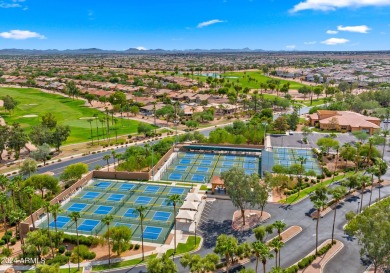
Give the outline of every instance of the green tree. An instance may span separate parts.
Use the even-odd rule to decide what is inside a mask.
[[[73,80],[66,82],[65,92],[68,93],[69,96],[74,98],[80,93],[80,89],[78,88]]]
[[[23,175],[27,175],[29,178],[31,175],[31,174],[36,172],[37,170],[37,163],[34,159],[30,158],[28,158],[24,160],[21,166],[20,171]]]
[[[145,137],[149,135],[150,135],[151,131],[152,133],[153,127],[151,125],[144,123],[139,123],[137,129],[138,133],[140,134],[144,134],[145,136]]]
[[[107,226],[107,234],[108,252],[108,260],[109,266],[111,263],[110,240],[110,224],[111,224],[113,220],[113,216],[111,215],[107,215],[101,219],[101,222],[105,225]]]
[[[140,221],[141,233],[141,238],[142,256],[142,260],[144,260],[144,235],[143,222],[145,218],[146,215],[144,214],[148,211],[148,207],[142,205],[135,207],[135,211],[138,215],[139,221]]]
[[[331,148],[335,148],[339,146],[339,142],[337,140],[327,137],[323,138],[318,139],[317,143],[316,143],[322,151],[328,154],[329,154]]]
[[[24,131],[20,126],[18,123],[14,123],[11,128],[7,144],[9,148],[13,149],[15,153],[15,159],[19,159],[20,154],[20,150],[24,147],[28,141],[28,137]]]
[[[60,151],[60,148],[63,142],[65,142],[69,136],[71,131],[69,126],[57,126],[55,129],[55,131],[53,133],[52,143],[51,144],[55,146],[57,151]]]
[[[31,152],[31,157],[38,161],[42,161],[44,164],[45,167],[46,163],[46,162],[50,155],[50,146],[46,143],[41,144],[43,145],[38,146],[36,151]]]
[[[84,163],[76,163],[74,164],[68,165],[64,170],[60,177],[62,179],[61,180],[65,181],[68,186],[74,183],[80,179],[81,179],[82,175],[88,172],[88,165]]]
[[[229,273],[229,266],[232,261],[233,263],[233,257],[238,247],[238,242],[236,238],[232,236],[228,236],[224,234],[223,234],[219,236],[218,236],[215,247],[214,252],[222,257],[224,257],[226,261],[226,272]]]
[[[26,257],[36,258],[36,257],[40,258],[48,254],[50,248],[49,247],[49,241],[47,235],[48,234],[46,230],[38,229],[27,233],[25,240],[25,242],[23,251]]]
[[[140,110],[138,106],[134,105],[129,108],[130,113],[132,113],[135,117],[140,111]]]
[[[216,270],[216,266],[220,261],[220,259],[218,255],[214,253],[210,253],[203,257],[197,254],[192,255],[188,253],[185,253],[180,260],[181,265],[185,268],[187,268],[188,267],[190,272],[193,273],[202,273],[213,272]]]
[[[53,218],[55,230],[56,236],[56,238],[58,238],[58,234],[57,223],[58,215],[62,213],[64,211],[59,203],[56,203],[51,206],[50,210]],[[56,245],[58,248],[58,243],[56,240]]]
[[[52,176],[45,174],[37,174],[33,175],[25,181],[25,186],[31,186],[35,189],[40,191],[41,193],[41,198],[44,199],[44,195],[45,191],[48,191],[52,193],[52,194],[56,194],[60,192],[60,188],[59,184],[58,179]]]
[[[129,227],[125,226],[116,226],[109,230],[110,229],[108,229],[104,236],[108,241],[109,237],[111,238],[112,244],[112,250],[117,253],[118,257],[122,253],[129,249],[130,245],[130,241],[132,236],[132,231]]]
[[[45,143],[51,143],[53,137],[53,133],[52,132],[48,127],[41,125],[35,125],[37,126],[33,126],[30,133],[29,134],[29,138],[34,145],[42,145]]]
[[[14,110],[17,105],[17,101],[10,96],[9,95],[5,95],[7,96],[2,97],[3,102],[3,106],[5,110],[9,111],[10,113]]]
[[[7,146],[8,139],[10,135],[10,130],[8,126],[6,126],[0,125],[0,160],[2,160],[2,154],[5,149],[6,149],[6,144]]]
[[[285,229],[287,225],[282,220],[278,220],[273,223],[274,228],[277,230],[280,241],[282,239],[281,234],[281,232]]]
[[[275,255],[275,265],[277,268],[279,264],[280,265],[281,256],[280,253],[281,248],[284,246],[284,242],[278,237],[279,238],[275,238],[270,242],[269,246],[274,249]]]
[[[81,217],[80,213],[75,211],[73,211],[68,215],[71,220],[75,223],[76,232],[77,244],[77,256],[78,270],[80,270],[80,249],[79,240],[78,225],[78,221]]]
[[[330,192],[334,201],[334,213],[332,229],[332,243],[334,240],[334,233],[336,217],[337,208],[340,202],[345,196],[347,193],[347,189],[343,186],[338,186],[330,190]]]
[[[263,265],[263,272],[266,273],[266,267],[267,259],[269,259],[273,258],[273,256],[269,247],[265,244],[259,241],[252,243],[252,249],[254,254],[256,258],[256,267],[255,272],[257,273],[258,271],[258,263],[260,259]]]
[[[280,132],[280,133],[284,132],[288,129],[288,125],[287,120],[284,116],[279,116],[274,122],[273,127],[275,130]]]
[[[26,195],[29,200],[29,211],[30,217],[32,224],[34,231],[35,229],[35,223],[33,217],[33,202],[32,202],[35,191],[33,187],[29,186],[25,186],[22,191]]]
[[[49,245],[50,248],[52,253],[52,257],[54,258],[54,253],[53,244],[50,231],[50,217],[51,207],[50,202],[45,202],[43,207],[44,207],[45,212],[47,217],[47,229]]]
[[[51,112],[47,113],[41,118],[42,120],[41,124],[45,127],[49,128],[51,130],[55,129],[56,125],[57,127],[57,122],[56,118]]]
[[[106,154],[103,156],[103,160],[106,160],[108,171],[109,173],[109,160],[111,159],[111,155],[110,154]]]
[[[226,187],[227,193],[232,201],[234,206],[240,209],[243,222],[244,226],[246,224],[245,219],[245,210],[249,207],[263,206],[265,201],[260,198],[264,198],[263,189],[259,182],[259,178],[257,174],[246,175],[244,169],[235,167],[234,167],[229,170],[225,172],[222,172],[221,177],[224,181]],[[251,190],[247,190],[249,187]]]
[[[168,205],[172,205],[174,208],[174,217],[175,215],[174,222],[174,253],[176,253],[176,246],[177,248],[176,239],[176,235],[177,231],[176,226],[177,221],[176,220],[176,213],[177,205],[181,204],[182,203],[182,199],[180,195],[178,194],[175,194],[168,196],[167,202],[168,200]]]
[[[156,257],[148,260],[146,266],[147,272],[150,273],[176,273],[178,272],[176,264],[165,254],[163,254],[161,258]]]
[[[316,216],[317,220],[316,221],[316,256],[318,252],[318,235],[319,225],[319,221],[321,217],[320,213],[321,213],[322,208],[326,205],[326,202],[328,198],[327,194],[328,192],[327,188],[323,186],[319,187],[318,187],[310,198],[310,199],[313,203],[314,207],[317,211],[317,215]]]
[[[357,178],[357,187],[360,188],[361,195],[360,196],[360,207],[359,212],[363,211],[362,210],[363,204],[364,193],[366,189],[370,182],[370,177],[368,176],[362,175],[358,175]]]
[[[35,273],[60,273],[60,265],[58,264],[49,265],[47,264],[40,264],[36,266]]]
[[[0,192],[0,207],[2,215],[5,234],[8,230],[7,225],[7,212],[6,208],[8,203],[8,197],[6,193],[7,192]],[[9,242],[7,239],[7,246],[9,249]]]
[[[254,234],[257,241],[264,243],[266,235],[266,231],[265,226],[259,226],[257,227],[252,230]]]

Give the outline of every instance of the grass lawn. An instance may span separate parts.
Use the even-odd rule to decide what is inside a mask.
[[[274,78],[263,75],[262,72],[258,71],[248,71],[246,72],[230,72],[223,74],[222,75],[222,76],[227,77],[239,77],[237,78],[226,78],[230,80],[230,82],[237,83],[237,80],[244,88],[247,87],[255,89],[259,89],[259,83],[267,83],[268,80],[274,79]],[[286,83],[290,83],[290,89],[298,89],[304,85],[300,83],[295,81],[287,80],[280,79],[281,86]],[[249,77],[253,78],[258,81],[257,82],[252,80],[253,81],[249,81]]]
[[[55,115],[57,119],[57,124],[64,125],[69,125],[71,129],[71,134],[65,144],[69,144],[90,141],[90,125],[86,118],[92,117],[96,114],[102,117],[104,114],[99,111],[85,106],[85,102],[81,100],[75,100],[58,95],[45,93],[36,89],[30,88],[0,88],[0,98],[8,94],[17,101],[18,105],[10,115],[8,112],[0,112],[0,115],[4,117],[6,123],[10,125],[15,122],[20,123],[22,127],[28,130],[33,126],[39,124],[42,116],[49,112]],[[136,133],[139,122],[137,121],[122,119],[118,119],[117,127],[118,127],[117,135]],[[96,140],[96,122],[92,122],[92,126],[95,140]],[[110,129],[110,136],[115,138],[115,132]],[[23,117],[26,115],[37,115],[37,117]],[[99,134],[101,134],[101,124],[99,121]]]
[[[124,261],[117,263],[113,263],[109,266],[108,264],[102,265],[97,265],[92,267],[92,271],[94,272],[98,271],[111,269],[124,267],[138,265],[144,263],[149,259],[157,257],[157,254],[155,254],[145,257],[145,259],[143,262],[142,258],[138,258],[130,260]]]
[[[70,273],[81,273],[83,272],[83,268],[80,268],[80,270],[77,270],[77,266],[76,268],[70,268]],[[69,271],[69,269],[67,268],[62,268],[61,270],[60,268],[60,273],[68,273]],[[37,271],[33,270],[30,270],[26,271],[21,271],[24,273],[34,273]]]
[[[178,255],[183,254],[189,252],[198,248],[201,239],[198,235],[196,238],[196,245],[195,242],[195,236],[189,236],[186,243],[179,243],[176,250],[176,254],[174,255]],[[174,251],[173,249],[169,249],[166,253],[168,256],[172,256],[172,255]]]
[[[313,192],[318,188],[322,186],[328,186],[328,185],[348,177],[357,174],[353,171],[352,171],[345,174],[346,175],[342,174],[334,177],[334,180],[331,178],[319,183],[305,189],[301,190],[300,194],[296,193],[291,195],[285,199],[278,201],[281,203],[290,204],[294,202],[296,202],[304,198],[308,195]]]
[[[201,185],[200,190],[208,190],[208,186],[206,185]]]
[[[310,104],[310,99],[305,100],[303,101],[299,101],[306,106],[317,106],[325,104],[325,103],[324,99],[320,98],[322,99],[314,99],[313,97],[312,104]]]

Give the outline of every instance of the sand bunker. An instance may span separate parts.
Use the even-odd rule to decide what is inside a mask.
[[[29,115],[25,115],[21,117],[28,118],[30,118],[37,117],[39,116],[35,114],[31,114]]]
[[[3,100],[0,100],[0,107],[3,107],[4,103],[3,104]]]

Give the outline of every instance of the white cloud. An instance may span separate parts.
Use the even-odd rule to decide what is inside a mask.
[[[136,49],[144,51],[145,50],[147,50],[145,47],[141,46],[137,47],[136,48]]]
[[[316,41],[307,41],[309,42],[304,42],[305,45],[313,45],[317,43]]]
[[[390,6],[390,0],[304,0],[293,7],[290,11],[292,12],[296,12],[304,10],[314,10],[329,11],[333,11],[339,8],[357,7],[374,6]]]
[[[342,38],[330,38],[321,42],[323,44],[329,45],[333,45],[344,44],[349,42],[349,40]]]
[[[46,39],[46,37],[36,32],[34,32],[27,30],[12,30],[8,32],[2,32],[0,33],[0,37],[7,39],[9,39],[22,40],[31,38]]]
[[[369,30],[371,30],[368,26],[364,25],[356,26],[344,26],[340,25],[336,28],[340,31],[354,32],[361,33],[368,33]]]
[[[201,28],[209,26],[217,23],[221,23],[225,22],[225,21],[217,19],[212,20],[199,23],[197,26],[197,28]]]
[[[329,34],[336,34],[339,32],[335,30],[327,30],[326,33]]]
[[[6,1],[2,1],[0,0],[0,8],[20,8],[24,7],[19,3],[22,3],[26,1],[24,0],[16,0]]]
[[[287,44],[286,49],[290,50],[294,50],[296,47],[296,45],[288,45]]]

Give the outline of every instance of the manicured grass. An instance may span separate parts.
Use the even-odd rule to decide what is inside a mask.
[[[94,272],[98,271],[111,269],[124,267],[138,265],[144,263],[149,259],[154,258],[158,255],[156,254],[155,254],[145,257],[145,259],[143,262],[142,258],[138,258],[130,260],[124,261],[117,263],[113,263],[110,265],[107,264],[103,265],[97,265],[92,267],[92,271]]]
[[[189,236],[186,243],[179,243],[176,249],[176,251],[175,255],[179,255],[182,254],[189,252],[198,248],[201,239],[198,235],[196,238],[196,245],[195,242],[195,236]],[[168,256],[172,256],[173,255],[174,249],[168,249],[166,253]]]
[[[36,89],[30,88],[0,88],[0,97],[7,95],[11,96],[19,103],[11,114],[3,110],[0,113],[4,118],[6,123],[10,125],[15,122],[20,123],[21,126],[29,131],[31,126],[38,125],[41,121],[41,117],[47,113],[51,113],[57,118],[57,124],[64,125],[69,125],[71,129],[71,134],[65,144],[70,144],[82,142],[86,142],[90,140],[90,124],[87,119],[79,119],[84,118],[93,117],[95,113],[101,117],[104,115],[100,111],[86,107],[84,101],[80,100],[75,100],[58,95],[46,93]],[[122,119],[118,119],[116,127],[118,127],[117,135],[136,133],[139,122],[137,121]],[[96,139],[96,122],[93,120],[92,125],[95,141]],[[115,138],[115,131],[110,129],[110,136]],[[98,123],[99,130],[99,134],[102,134],[101,129],[101,122]],[[26,115],[37,115],[37,117],[22,117]]]
[[[70,273],[81,273],[83,272],[83,268],[80,268],[80,270],[77,270],[77,266],[76,268],[70,268]],[[68,273],[69,271],[69,269],[67,268],[62,268],[61,270],[60,268],[60,273]],[[30,270],[26,271],[21,271],[24,273],[34,273],[37,271],[33,270]]]
[[[227,77],[239,77],[237,78],[226,78],[230,80],[230,82],[237,83],[237,80],[244,88],[247,87],[255,89],[259,89],[259,83],[267,83],[268,80],[274,79],[274,78],[263,75],[261,71],[248,71],[246,72],[230,72],[223,74],[222,75],[222,76]],[[286,83],[290,83],[290,89],[298,89],[304,85],[298,82],[289,80],[277,79],[281,81],[280,82],[281,86]],[[252,80],[253,81],[249,81],[249,77],[253,78],[258,81],[257,82]]]
[[[172,182],[158,181],[151,181],[151,183],[159,184],[170,185],[172,184]]]
[[[201,185],[200,190],[208,190],[208,186],[206,185]]]
[[[304,100],[306,101],[301,101],[303,105],[304,104],[306,106],[318,106],[324,104],[325,104],[325,103],[324,99],[314,99],[313,97],[312,104],[310,103],[310,99]]]
[[[176,183],[177,186],[184,186],[189,187],[193,184],[189,183]]]
[[[308,195],[313,192],[318,188],[322,186],[328,186],[328,185],[353,175],[357,174],[353,171],[352,171],[345,174],[346,175],[342,174],[334,177],[334,179],[331,178],[319,183],[312,186],[304,189],[300,191],[300,194],[296,193],[291,195],[285,199],[278,201],[281,203],[292,204],[290,203],[296,202],[304,198]]]

